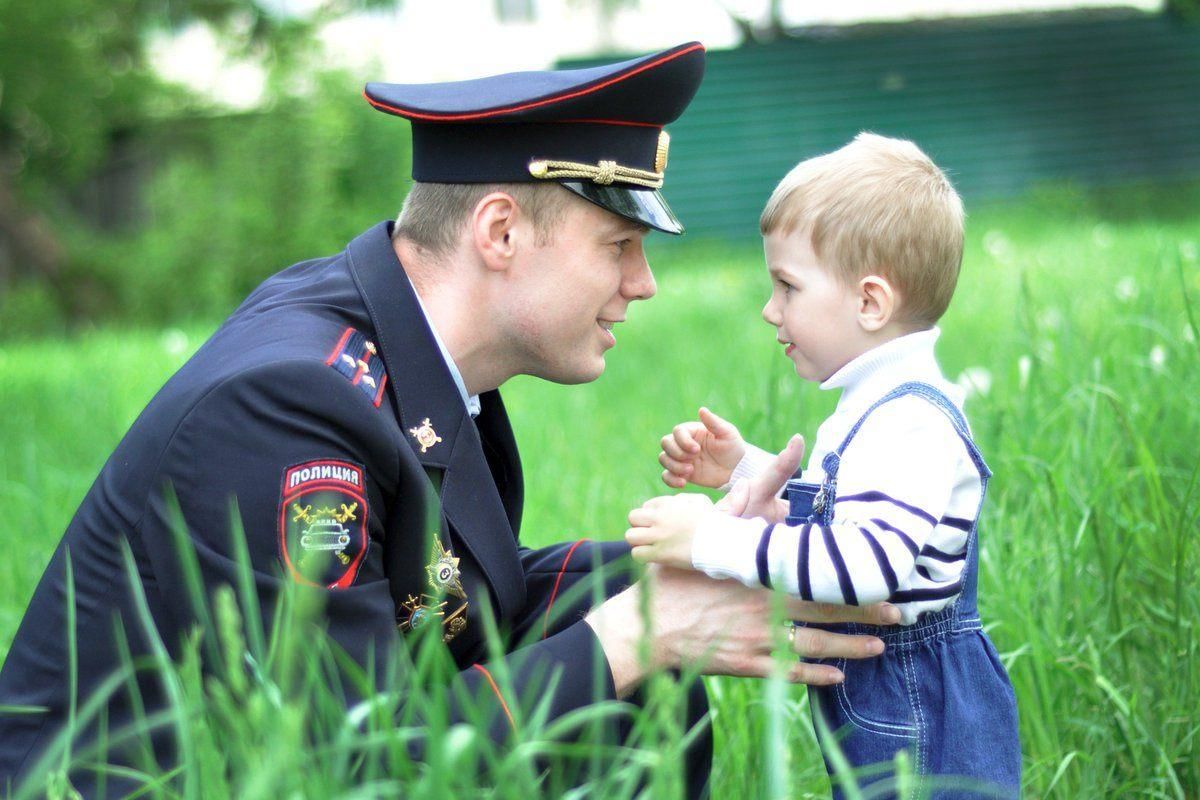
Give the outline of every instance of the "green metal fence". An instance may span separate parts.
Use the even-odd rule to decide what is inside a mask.
[[[758,212],[776,182],[797,160],[836,148],[862,130],[913,139],[944,167],[967,200],[1019,193],[1040,182],[1069,179],[1091,184],[1200,175],[1200,29],[1160,15],[1066,15],[827,29],[769,44],[710,52],[705,82],[683,118],[671,126],[672,148],[666,195],[693,233],[737,238],[756,235]]]

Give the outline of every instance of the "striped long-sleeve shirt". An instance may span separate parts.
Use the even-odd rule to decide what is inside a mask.
[[[920,613],[945,607],[958,595],[968,535],[980,507],[982,480],[968,450],[945,414],[923,398],[907,395],[874,410],[841,455],[832,525],[775,525],[765,558],[772,584],[802,598],[860,605],[889,599],[900,607],[904,624],[912,624]],[[819,484],[825,476],[820,466],[826,454],[839,446],[850,429],[874,402],[905,381],[920,381],[934,385],[961,407],[962,390],[944,380],[932,352],[939,332],[935,329],[898,338],[851,361],[820,386],[844,389],[836,411],[820,427],[802,480]],[[756,554],[766,523],[763,519],[739,519],[715,513],[697,530],[693,545],[693,566],[717,578],[736,578],[751,586],[761,585]],[[772,456],[754,447],[739,466],[735,477],[748,477],[758,473]]]

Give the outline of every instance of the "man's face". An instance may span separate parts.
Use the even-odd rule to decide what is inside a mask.
[[[777,233],[764,236],[764,251],[772,283],[772,293],[762,312],[763,319],[777,329],[776,337],[801,378],[818,382],[823,381],[867,348],[857,317],[858,299],[857,292],[846,286],[824,265],[813,251],[810,238],[805,232]]]
[[[624,321],[630,302],[651,297],[657,289],[642,247],[647,228],[572,196],[561,224],[555,227],[551,241],[522,249],[520,260],[513,326],[521,372],[564,384],[574,384],[596,380],[604,370],[604,354],[616,344],[614,325]]]

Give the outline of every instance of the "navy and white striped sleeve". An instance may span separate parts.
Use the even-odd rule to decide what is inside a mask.
[[[693,553],[693,565],[715,577],[734,577],[753,587],[766,582],[804,599],[850,604],[866,604],[890,599],[918,567],[917,560],[957,555],[953,543],[944,550],[931,544],[931,535],[945,516],[955,487],[972,476],[964,473],[965,448],[946,416],[921,398],[903,397],[880,407],[868,419],[844,453],[839,471],[833,524],[775,525],[767,536],[763,520],[711,519],[696,532]]]

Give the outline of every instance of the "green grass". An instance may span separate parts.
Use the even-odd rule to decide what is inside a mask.
[[[1200,298],[1200,198],[1194,186],[1125,196],[1056,192],[972,213],[963,275],[938,348],[943,367],[952,378],[971,367],[988,371],[991,390],[971,395],[967,409],[980,444],[994,472],[981,530],[981,608],[1011,675],[1020,705],[1026,797],[1200,796],[1200,691],[1198,563],[1200,360],[1196,331]],[[521,378],[504,388],[526,468],[525,542],[538,545],[582,536],[618,538],[629,509],[663,490],[655,458],[660,435],[704,403],[738,423],[751,441],[781,447],[793,430],[810,436],[837,399],[796,380],[758,313],[769,287],[756,248],[691,243],[656,253],[659,297],[631,308],[603,377],[591,386],[561,387]],[[184,332],[96,331],[65,341],[0,345],[0,621],[0,653],[6,652],[29,596],[62,531],[110,450],[155,390],[206,334],[203,329]],[[271,714],[268,690],[203,684],[192,663],[177,671],[203,784],[248,796],[344,789],[365,778],[351,758],[336,708],[304,707],[293,690]],[[709,682],[716,732],[715,796],[822,796],[828,789],[802,691],[763,681],[716,679]],[[436,758],[437,769],[365,770],[377,793],[443,797],[464,791],[462,759],[485,757],[471,731],[458,729]],[[487,755],[503,797],[536,793],[536,776],[527,764],[534,741],[511,753]],[[672,725],[648,723],[647,748],[629,759],[671,779]],[[398,734],[381,725],[368,741],[382,764],[393,765]],[[608,794],[618,796],[631,771],[609,774]],[[670,701],[647,712],[650,721],[670,718]],[[324,742],[322,767],[311,766],[313,741]],[[297,768],[314,784],[295,785]],[[767,747],[782,732],[785,746]]]

